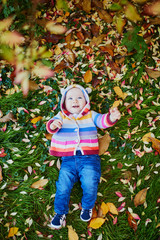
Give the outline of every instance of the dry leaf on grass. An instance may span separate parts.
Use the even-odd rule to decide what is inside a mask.
[[[101,155],[105,153],[109,146],[111,139],[110,135],[108,133],[106,134],[102,137],[98,139],[99,145],[99,155]]]
[[[9,229],[8,238],[15,236],[13,235],[16,235],[17,231],[18,233],[19,228],[15,227],[12,227]]]
[[[153,142],[152,143],[152,148],[155,149],[159,154],[160,152],[160,140],[159,140],[155,138],[153,133],[150,132],[146,134],[142,137],[142,141],[145,143]]]
[[[105,219],[101,218],[95,218],[91,219],[91,220],[89,224],[89,228],[90,227],[94,229],[97,229],[101,227],[105,221]]]
[[[131,228],[136,232],[137,228],[137,222],[136,221],[131,214],[131,212],[130,214],[127,210],[128,218],[128,222]]]
[[[136,23],[138,22],[136,21],[141,21],[142,19],[138,13],[137,10],[134,5],[133,5],[129,3],[127,3],[126,8],[125,6],[124,12],[126,16],[126,18]]]
[[[44,187],[48,182],[48,179],[41,179],[38,181],[34,182],[31,186],[31,188],[35,188],[36,189]]]
[[[3,179],[2,172],[2,167],[0,165],[0,183]]]
[[[103,202],[102,202],[101,206],[102,212],[105,216],[107,214],[109,210],[109,206]]]
[[[31,123],[35,124],[42,119],[44,118],[42,116],[38,116],[38,117],[32,119],[31,122]]]
[[[109,213],[110,211],[113,215],[114,214],[118,215],[118,211],[114,204],[109,202],[105,204],[108,206],[109,210]]]
[[[74,231],[72,226],[67,226],[68,228],[68,239],[71,240],[78,240],[79,238],[76,232],[75,233],[75,229]]]
[[[148,75],[152,78],[157,79],[159,76],[160,78],[160,71],[156,70],[151,70],[153,69],[146,68],[146,71]]]
[[[128,94],[127,93],[123,93],[120,87],[116,86],[115,88],[114,86],[114,90],[117,95],[124,100],[127,96]]]
[[[92,74],[91,70],[87,70],[87,71],[84,76],[84,80],[87,84],[88,83],[92,81]]]
[[[146,201],[147,189],[148,188],[145,188],[143,189],[137,193],[134,199],[134,204],[137,208],[137,206],[142,204]]]
[[[9,113],[1,118],[0,117],[0,122],[7,122],[11,120],[11,121],[16,122],[17,121],[14,117],[13,113],[11,112],[9,112]]]
[[[51,34],[55,34],[59,35],[64,34],[67,30],[66,26],[61,25],[59,24],[55,24],[55,22],[51,21],[50,21],[46,24],[46,28]]]

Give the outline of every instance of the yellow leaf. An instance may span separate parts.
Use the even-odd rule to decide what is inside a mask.
[[[109,213],[110,211],[113,215],[114,214],[118,215],[118,211],[114,204],[109,202],[105,205],[107,205],[109,209]]]
[[[159,140],[155,138],[151,137],[152,144],[152,148],[154,148],[160,155],[160,140]]]
[[[58,55],[62,53],[62,51],[58,45],[57,45],[55,49],[54,48],[54,52],[57,56]]]
[[[160,223],[158,223],[156,227],[156,228],[160,227]]]
[[[43,118],[42,116],[38,116],[38,117],[32,119],[31,122],[31,123],[35,124]]]
[[[89,224],[89,228],[90,227],[94,229],[97,229],[101,227],[105,221],[105,219],[101,218],[95,218],[91,219],[91,220]]]
[[[79,238],[77,234],[73,229],[72,226],[67,226],[68,228],[68,239],[71,240],[78,240]]]
[[[136,23],[138,22],[136,21],[141,21],[142,19],[138,13],[137,10],[132,4],[128,3],[125,8],[125,12],[124,10],[126,17],[126,18]]]
[[[114,86],[114,90],[117,95],[124,100],[127,96],[128,94],[127,93],[123,93],[120,87],[116,86],[115,88]]]
[[[48,182],[48,179],[41,179],[38,181],[34,182],[31,186],[31,188],[35,188],[36,189],[44,187]]]
[[[109,206],[103,202],[102,202],[101,206],[102,212],[105,216],[107,214],[109,210]]]
[[[14,237],[12,236],[16,235],[16,233],[17,233],[19,228],[15,227],[11,227],[9,230],[8,238],[10,237]]]
[[[111,108],[115,108],[119,106],[121,102],[121,100],[118,100],[114,102]]]
[[[137,206],[143,204],[145,201],[146,200],[147,188],[145,188],[143,189],[137,193],[134,199],[134,204],[137,208]]]
[[[109,146],[111,139],[110,135],[108,133],[106,134],[102,137],[98,139],[99,145],[99,155],[101,155],[105,153]]]
[[[126,21],[120,16],[118,17],[116,17],[116,23],[115,21],[116,28],[119,34],[121,34],[123,30],[124,25],[125,27]]]
[[[145,143],[147,143],[151,142],[151,137],[154,137],[154,135],[150,132],[146,134],[142,137],[142,141]]]
[[[91,11],[91,0],[83,0],[82,5],[84,11],[88,13]]]
[[[89,70],[88,69],[84,76],[84,80],[87,84],[88,83],[92,81],[92,72]]]

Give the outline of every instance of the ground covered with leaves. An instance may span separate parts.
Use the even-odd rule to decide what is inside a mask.
[[[30,240],[43,239],[67,239],[122,240],[126,239],[149,240],[157,240],[159,236],[160,220],[159,212],[160,196],[159,160],[160,148],[160,56],[159,52],[160,46],[160,1],[149,2],[136,0],[104,1],[89,0],[77,1],[23,1],[23,4],[18,1],[2,1],[0,27],[1,34],[0,39],[1,75],[0,82],[0,193],[0,239],[26,239]],[[53,230],[48,226],[54,213],[54,200],[58,175],[61,163],[60,159],[49,155],[49,149],[51,136],[46,132],[46,122],[59,111],[60,88],[72,83],[77,83],[93,89],[90,95],[92,109],[98,112],[107,113],[112,106],[117,106],[121,113],[121,118],[114,127],[106,130],[99,129],[99,137],[104,136],[102,143],[105,150],[101,156],[102,174],[92,220],[88,223],[82,222],[79,217],[80,213],[82,192],[79,182],[75,185],[72,191],[70,202],[70,210],[67,216],[67,226],[58,231]],[[110,145],[105,137],[108,132],[111,138]],[[104,147],[109,144],[108,150]]]

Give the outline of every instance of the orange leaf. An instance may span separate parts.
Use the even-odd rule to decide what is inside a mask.
[[[160,152],[160,140],[159,140],[155,138],[150,137],[152,138],[150,138],[152,142],[152,148],[154,148],[159,154]]]
[[[48,182],[48,179],[41,179],[38,181],[34,182],[31,186],[31,188],[35,188],[36,189],[44,187]]]
[[[1,21],[0,22],[0,31],[1,31],[5,30],[9,28],[13,21],[13,18],[10,17],[5,19]]]
[[[147,193],[147,188],[145,188],[143,189],[137,193],[134,199],[134,204],[137,208],[137,206],[143,204],[145,202]]]
[[[84,80],[87,84],[88,83],[92,81],[92,72],[89,70],[88,69],[84,76]]]
[[[97,229],[101,227],[105,221],[105,219],[101,218],[95,218],[91,219],[91,220],[89,224],[89,228],[90,227],[94,229]]]
[[[3,179],[2,172],[2,167],[0,165],[0,183]]]
[[[114,214],[118,215],[118,211],[114,204],[109,202],[105,205],[107,205],[109,209],[109,213],[110,211],[113,215]]]
[[[137,222],[136,221],[131,214],[127,211],[128,217],[128,222],[131,228],[136,232],[137,228]]]
[[[35,124],[42,119],[44,118],[42,116],[38,116],[38,117],[32,119],[31,122],[31,123]]]
[[[142,141],[145,143],[147,143],[151,142],[151,137],[154,137],[154,135],[150,132],[146,134],[142,137]]]
[[[16,233],[17,233],[19,228],[15,227],[11,227],[9,230],[8,238],[10,237],[14,237],[12,236],[16,235]]]
[[[107,214],[109,210],[109,206],[103,202],[102,202],[101,206],[102,212],[105,216]]]
[[[83,0],[82,6],[84,11],[88,13],[91,11],[91,0]]]
[[[78,240],[79,238],[77,234],[73,229],[72,226],[67,226],[68,228],[68,239],[71,240]]]

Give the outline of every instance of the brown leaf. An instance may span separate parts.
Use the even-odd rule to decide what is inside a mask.
[[[68,68],[69,64],[63,60],[59,63],[61,64],[59,64],[54,68],[54,72],[58,72],[57,73],[64,69]]]
[[[67,43],[66,47],[67,45],[67,48],[72,49],[73,45],[71,43],[73,39],[72,38],[72,33],[69,33],[65,38],[65,42]]]
[[[143,204],[145,202],[147,193],[147,188],[145,188],[143,189],[137,193],[134,199],[134,204],[137,208],[137,206]]]
[[[44,39],[48,42],[50,42],[54,44],[58,43],[61,38],[62,40],[63,36],[54,34],[47,33],[49,34],[47,34],[41,39],[43,40]]]
[[[0,122],[7,122],[11,120],[11,121],[16,122],[17,121],[14,117],[13,113],[11,112],[8,113],[8,114],[1,118],[0,117]]]
[[[82,7],[85,12],[89,13],[91,10],[91,0],[83,0]]]
[[[158,15],[159,17],[160,13],[160,0],[155,1],[151,2],[153,3],[147,4],[144,6],[144,11],[143,12],[145,15],[154,16]]]
[[[108,52],[113,58],[114,52],[113,54],[114,47],[112,45],[108,44],[105,46],[100,46],[99,49],[103,52]]]
[[[97,211],[95,205],[92,212],[92,218],[97,218]]]
[[[105,10],[101,9],[102,10],[97,10],[98,12],[99,17],[105,21],[106,23],[110,23],[114,20],[113,19],[109,13]]]
[[[75,229],[74,231],[72,226],[67,226],[68,228],[68,239],[71,240],[78,240],[79,238],[76,232],[75,233]]]
[[[52,134],[45,134],[45,137],[49,140],[53,139],[52,138]]]
[[[0,165],[0,183],[3,179],[2,172],[2,167]]]
[[[151,70],[153,69],[146,68],[146,71],[148,75],[152,78],[157,79],[159,76],[160,78],[160,71],[156,70]]]
[[[84,75],[84,80],[87,84],[88,83],[92,81],[92,74],[91,70],[87,70],[85,74]]]
[[[111,139],[110,135],[109,135],[107,132],[104,136],[98,139],[99,145],[99,155],[101,155],[105,153],[109,146]]]
[[[124,179],[128,180],[129,182],[132,178],[132,173],[129,171],[125,171],[123,174]]]
[[[101,27],[96,24],[91,24],[91,32],[93,36],[98,37],[100,29],[100,28]]]
[[[128,217],[128,222],[130,226],[134,231],[135,233],[137,229],[137,222],[136,221],[131,214],[127,211]]]
[[[90,43],[90,45],[91,47],[96,46],[97,46],[102,43],[102,42],[106,35],[104,34],[102,34],[97,37],[94,36]]]
[[[30,80],[29,81],[29,90],[33,91],[36,90],[40,89],[39,85],[34,81]]]
[[[82,32],[80,31],[79,30],[76,34],[79,40],[82,42],[86,39],[85,38]]]
[[[38,181],[34,182],[31,186],[31,188],[35,188],[36,189],[44,187],[48,182],[48,179],[41,179]]]
[[[67,60],[72,63],[74,64],[75,60],[75,54],[71,51],[73,50],[67,49],[63,50],[65,51],[65,56],[66,60]]]

